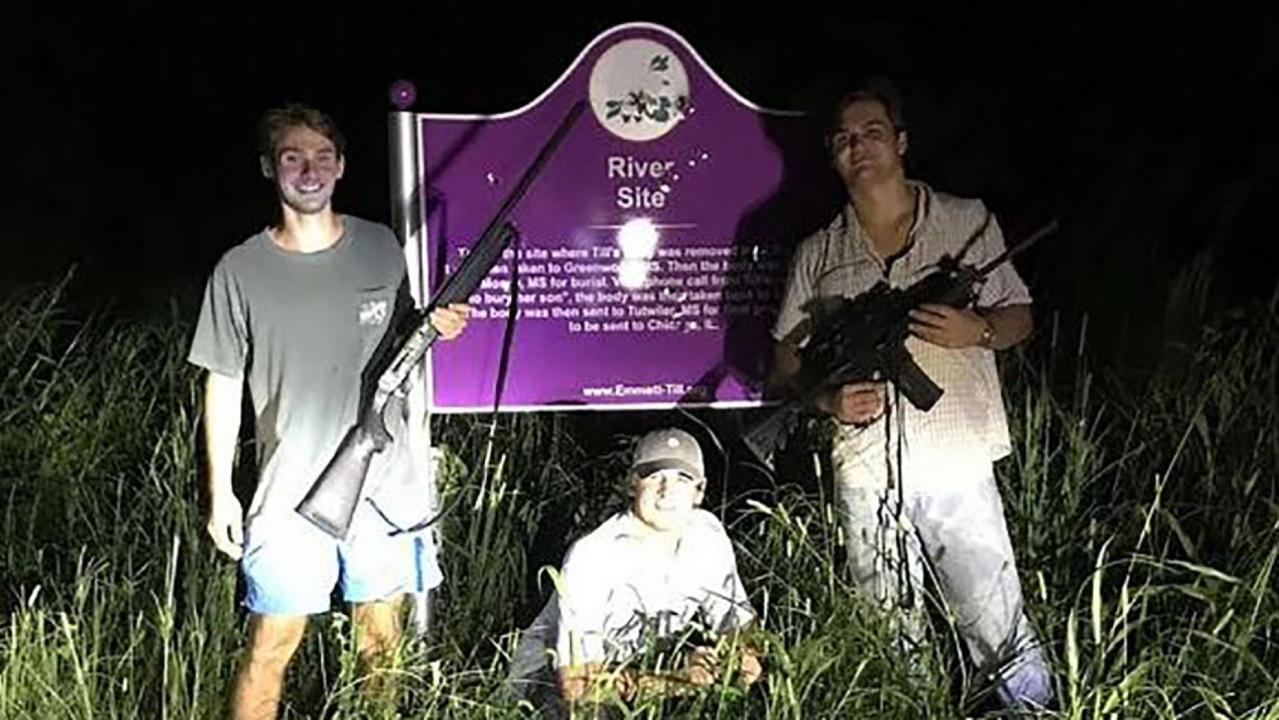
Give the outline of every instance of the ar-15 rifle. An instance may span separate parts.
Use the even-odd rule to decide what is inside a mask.
[[[961,309],[972,303],[988,273],[1058,228],[1055,220],[980,268],[962,264],[956,258],[942,257],[937,269],[906,288],[892,288],[882,281],[854,298],[823,298],[824,306],[806,346],[799,351],[801,367],[794,383],[795,392],[775,410],[747,430],[742,439],[756,457],[767,464],[774,450],[783,442],[802,413],[811,408],[819,396],[848,383],[883,379],[893,383],[905,398],[919,410],[929,411],[944,393],[916,363],[904,345],[909,333],[909,312],[924,303],[944,304]]]
[[[445,280],[425,309],[415,312],[410,321],[411,331],[406,334],[383,371],[372,376],[378,379],[370,398],[363,403],[358,421],[345,435],[334,456],[295,510],[332,537],[345,538],[362,491],[373,454],[383,450],[392,440],[385,419],[403,411],[404,389],[413,369],[439,336],[429,321],[430,312],[435,308],[466,301],[474,292],[510,243],[516,231],[506,219],[585,109],[585,102],[578,102],[570,110],[505,199],[457,270]]]

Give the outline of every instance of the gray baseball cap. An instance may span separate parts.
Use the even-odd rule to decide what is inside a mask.
[[[700,446],[694,437],[685,431],[671,428],[651,432],[641,437],[636,445],[631,465],[631,471],[636,477],[643,478],[664,469],[677,469],[688,473],[699,480],[705,477],[703,456]]]

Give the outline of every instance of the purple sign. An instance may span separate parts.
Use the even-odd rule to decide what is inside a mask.
[[[771,347],[768,331],[776,314],[790,250],[829,207],[831,174],[824,164],[818,127],[802,115],[759,109],[729,89],[681,37],[657,25],[630,23],[596,37],[555,85],[523,109],[497,116],[417,115],[420,201],[431,287],[456,266],[540,147],[575,102],[587,98],[589,107],[511,215],[520,237],[472,297],[473,319],[461,339],[434,347],[429,366],[432,409],[437,412],[490,410],[499,389],[501,410],[670,407],[676,404],[725,407],[757,405]]]

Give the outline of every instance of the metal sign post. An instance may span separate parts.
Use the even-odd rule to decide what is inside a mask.
[[[415,130],[414,114],[408,111],[416,95],[411,83],[400,81],[391,87],[392,101],[400,110],[390,114],[389,129],[392,223],[396,234],[402,240],[411,293],[416,306],[422,308],[429,297],[429,274],[423,251],[426,244],[425,229],[422,225],[416,176],[419,160],[418,134]],[[415,371],[415,380],[411,386],[408,399],[410,441],[415,465],[427,474],[426,483],[430,496],[428,505],[432,515],[438,511],[437,465],[432,446],[427,404],[429,375],[427,361]],[[431,621],[431,591],[420,578],[412,593],[412,623],[417,635],[423,637],[428,633]],[[434,533],[434,528],[426,528],[422,533]]]

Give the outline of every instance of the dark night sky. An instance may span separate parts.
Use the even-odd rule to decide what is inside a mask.
[[[766,106],[822,111],[844,85],[865,72],[887,72],[902,81],[908,93],[914,174],[943,189],[987,199],[1014,237],[1056,215],[1064,230],[1020,264],[1041,298],[1061,309],[1102,309],[1133,303],[1115,293],[1142,293],[1146,304],[1157,308],[1173,277],[1199,252],[1211,250],[1215,297],[1226,303],[1274,291],[1273,231],[1261,214],[1275,205],[1278,115],[1272,97],[1279,80],[1273,27],[1256,11],[1220,13],[1215,21],[1168,14],[1126,18],[1035,6],[1036,15],[1008,14],[890,17],[848,7],[798,13],[799,3],[728,3],[660,13],[654,4],[612,4],[608,12],[509,12],[479,1],[418,3],[409,14],[369,4],[233,12],[211,2],[149,10],[31,11],[6,23],[6,95],[7,184],[0,220],[5,245],[0,291],[20,282],[54,279],[78,261],[81,293],[115,297],[140,308],[174,294],[192,300],[218,254],[265,223],[274,198],[256,172],[252,128],[262,108],[293,98],[327,108],[344,128],[352,147],[337,204],[346,211],[378,219],[387,218],[386,88],[397,77],[417,82],[420,109],[445,112],[496,112],[516,108],[543,91],[599,32],[624,21],[660,22],[681,34],[742,94]]]

